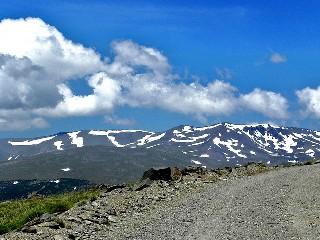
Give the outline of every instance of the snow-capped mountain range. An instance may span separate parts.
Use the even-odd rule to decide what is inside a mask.
[[[121,183],[134,180],[140,177],[144,171],[152,167],[176,166],[181,168],[192,165],[210,168],[228,167],[242,165],[248,162],[263,162],[271,165],[296,163],[320,157],[320,132],[306,129],[274,126],[269,124],[241,125],[222,123],[204,127],[180,126],[161,132],[152,132],[140,130],[95,130],[60,133],[50,136],[31,139],[0,139],[0,181],[12,181],[13,184],[21,181],[34,179],[45,180],[59,184],[59,179],[77,179],[86,180],[93,183]]]
[[[57,151],[63,151],[74,148],[82,148],[86,146],[107,146],[116,148],[120,150],[124,148],[149,149],[174,149],[181,152],[187,160],[186,165],[194,164],[201,166],[211,166],[219,162],[219,165],[240,165],[247,162],[254,161],[263,161],[269,164],[302,161],[312,158],[316,158],[320,156],[320,132],[306,129],[282,127],[267,124],[245,125],[240,125],[225,123],[203,127],[181,126],[162,132],[152,132],[140,130],[101,130],[81,131],[65,133],[61,133],[51,136],[33,139],[5,139],[0,141],[0,160],[5,161],[10,161],[39,154]]]

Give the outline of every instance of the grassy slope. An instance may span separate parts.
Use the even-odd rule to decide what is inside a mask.
[[[113,147],[97,146],[89,146],[78,149],[70,149],[63,151],[40,154],[29,158],[0,162],[0,181],[15,180],[30,180],[28,179],[48,180],[66,178],[79,179],[88,180],[93,183],[118,184],[129,181],[135,180],[142,176],[143,172],[151,167],[172,166],[184,167],[189,161],[185,160],[185,155],[179,150],[163,150],[136,148],[138,149],[118,149]],[[72,171],[65,172],[60,170],[68,167]]]
[[[45,213],[51,213],[62,212],[67,210],[71,208],[77,203],[90,200],[97,198],[100,192],[97,190],[86,190],[88,191],[74,192],[61,194],[43,198],[35,198],[23,200],[18,200],[7,202],[0,203],[0,234],[2,234],[12,230],[21,228],[24,224],[33,219],[40,216]]]

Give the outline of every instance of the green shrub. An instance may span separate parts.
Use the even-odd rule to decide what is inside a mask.
[[[74,192],[57,195],[50,196],[42,198],[34,198],[22,200],[17,200],[6,202],[0,203],[0,235],[5,233],[16,229],[20,229],[24,224],[45,213],[51,213],[63,212],[73,207],[77,203],[97,199],[100,193],[98,190],[86,190],[88,191]]]

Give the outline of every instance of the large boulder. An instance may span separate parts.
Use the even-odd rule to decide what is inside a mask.
[[[182,172],[178,168],[174,167],[167,167],[165,168],[152,168],[144,172],[143,176],[142,177],[139,182],[135,185],[133,189],[137,191],[141,190],[151,185],[153,181],[160,181],[158,180],[167,181],[173,181],[180,180],[182,176]]]
[[[182,174],[180,170],[178,168],[174,167],[168,167],[164,168],[152,168],[144,172],[143,176],[141,180],[148,179],[152,180],[153,181],[159,180],[168,181],[177,180],[181,178]]]

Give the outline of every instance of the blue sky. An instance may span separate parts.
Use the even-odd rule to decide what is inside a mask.
[[[178,1],[125,1],[118,2],[113,1],[0,1],[0,20],[9,18],[14,19],[30,17],[39,18],[48,25],[53,26],[68,39],[75,43],[79,43],[88,48],[93,49],[103,57],[113,58],[114,54],[110,45],[114,41],[130,40],[136,44],[159,50],[167,58],[173,73],[179,75],[178,81],[187,84],[195,82],[205,86],[216,79],[220,79],[236,88],[239,94],[249,94],[257,88],[279,94],[287,100],[288,115],[280,119],[250,108],[225,114],[205,113],[200,117],[194,112],[173,111],[170,107],[161,107],[150,104],[146,105],[130,106],[130,104],[121,104],[108,110],[83,116],[53,117],[41,116],[46,122],[42,128],[32,127],[12,129],[8,131],[4,127],[0,133],[0,137],[19,136],[34,136],[77,129],[138,128],[153,130],[163,130],[181,124],[200,125],[223,121],[239,123],[268,122],[319,129],[319,119],[317,110],[301,113],[307,108],[307,104],[320,104],[316,89],[320,84],[320,77],[318,65],[320,60],[319,1],[260,1],[184,1],[183,5]],[[68,85],[75,95],[86,95],[92,93],[84,77],[77,81],[69,81]],[[308,87],[313,90],[313,99],[300,104],[296,92]],[[273,54],[278,54],[280,61],[270,61]],[[112,115],[112,120],[106,120]]]

